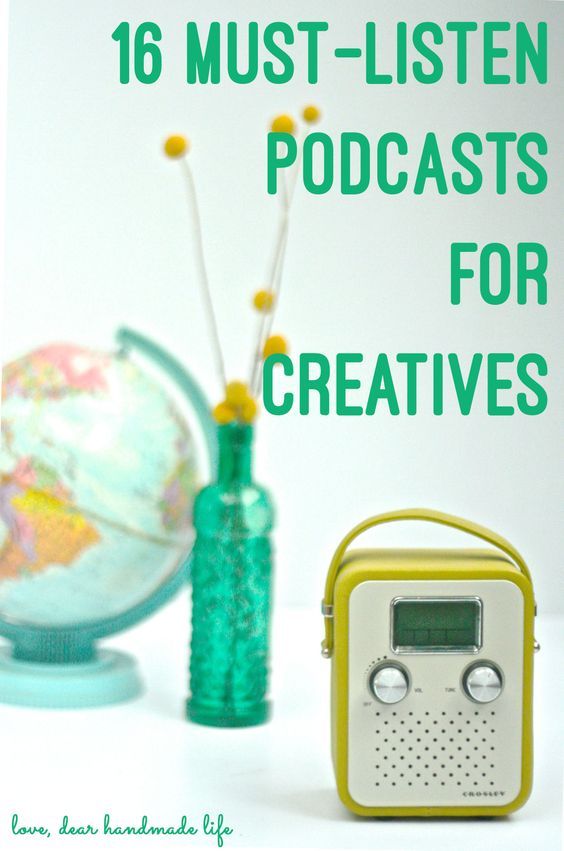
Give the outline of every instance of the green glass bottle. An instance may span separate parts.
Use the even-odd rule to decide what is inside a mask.
[[[218,427],[219,447],[218,481],[200,491],[195,503],[194,521],[197,534],[192,563],[192,628],[190,670],[190,695],[187,702],[187,717],[196,723],[225,727],[249,726],[262,723],[268,719],[269,705],[267,701],[272,572],[272,553],[270,535],[273,525],[273,509],[268,493],[253,482],[251,469],[253,426],[235,423]]]

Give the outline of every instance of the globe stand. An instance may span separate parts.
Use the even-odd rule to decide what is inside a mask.
[[[0,648],[0,700],[6,704],[42,708],[85,708],[119,703],[137,697],[143,689],[135,659],[127,654],[111,650],[101,650],[88,661],[52,663],[36,662],[18,658],[6,648]]]

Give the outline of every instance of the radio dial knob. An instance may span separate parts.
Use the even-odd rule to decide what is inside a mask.
[[[370,678],[370,689],[374,697],[383,704],[394,704],[399,702],[406,696],[409,687],[409,683],[407,675],[401,667],[394,665],[384,665],[377,668],[372,674]]]
[[[500,695],[502,688],[502,677],[500,672],[493,664],[487,663],[479,663],[468,670],[464,676],[463,683],[466,694],[474,701],[478,703],[488,703],[493,701]]]

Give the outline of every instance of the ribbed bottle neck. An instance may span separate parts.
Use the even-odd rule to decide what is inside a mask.
[[[219,450],[218,483],[224,486],[233,486],[251,483],[252,473],[252,452],[253,426],[231,423],[227,425],[219,426],[218,431]]]

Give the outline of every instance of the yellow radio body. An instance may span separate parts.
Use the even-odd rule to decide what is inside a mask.
[[[372,517],[353,529],[339,545],[328,573],[323,608],[326,631],[322,655],[332,658],[332,753],[339,797],[352,812],[366,816],[496,816],[508,814],[526,803],[532,783],[532,701],[535,605],[531,578],[525,562],[510,543],[489,530],[458,518],[431,510],[413,509]],[[369,549],[348,551],[353,540],[370,527],[400,520],[423,520],[453,527],[485,540],[497,549]]]

